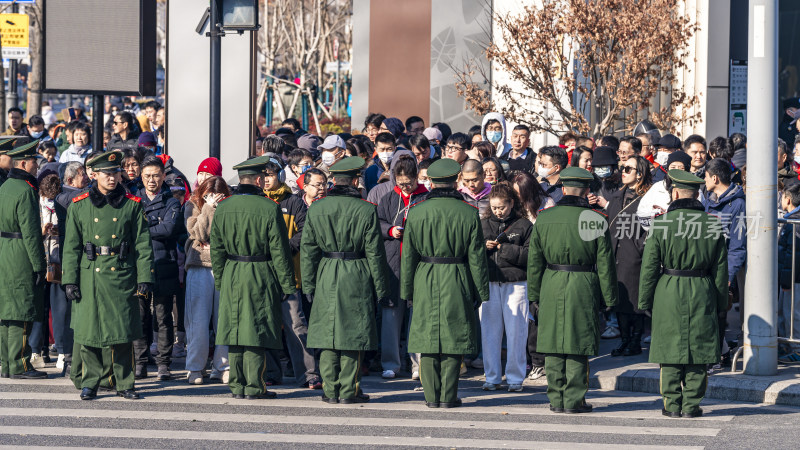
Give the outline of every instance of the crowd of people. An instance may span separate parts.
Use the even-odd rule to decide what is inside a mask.
[[[621,358],[641,354],[651,338],[651,310],[640,299],[647,244],[660,217],[685,198],[674,195],[672,171],[683,171],[703,180],[697,197],[704,211],[721,219],[729,303],[716,311],[717,357],[704,368],[709,374],[730,363],[730,348],[740,343],[726,339],[727,312],[735,303],[742,305],[747,248],[746,187],[746,136],[739,134],[707,140],[703,136],[663,134],[647,120],[638,124],[630,135],[593,138],[566,132],[556,145],[530,148],[531,130],[525,125],[509,126],[500,113],[488,113],[479,126],[455,133],[445,122],[426,125],[421,117],[401,119],[371,113],[359,131],[321,136],[305,132],[297,119],[286,119],[275,132],[258,139],[251,156],[264,158],[263,185],[253,192],[275,201],[282,214],[280,230],[285,235],[295,278],[279,280],[268,298],[281,303],[273,312],[279,316],[283,332],[269,343],[263,374],[265,386],[281,384],[287,376],[300,386],[321,390],[319,339],[309,339],[309,322],[319,321],[318,305],[301,278],[304,232],[313,204],[335,190],[335,166],[353,156],[364,159],[353,184],[358,196],[375,205],[386,278],[385,295],[374,293],[374,300],[380,300],[370,319],[376,328],[376,347],[357,354],[357,369],[362,375],[377,370],[385,380],[405,375],[419,380],[421,355],[408,349],[416,334],[435,332],[415,325],[413,300],[403,296],[406,225],[410,210],[428,200],[436,184],[428,172],[439,159],[458,163],[456,186],[459,199],[475,208],[480,222],[480,245],[487,263],[488,293],[473,313],[478,345],[457,362],[461,375],[472,367],[485,371],[484,390],[495,391],[505,383],[509,392],[523,391],[523,381],[548,375],[545,362],[553,336],[539,333],[539,305],[549,292],[531,292],[531,244],[548,229],[536,222],[549,208],[575,204],[576,168],[587,171],[585,205],[602,214],[607,222],[614,267],[605,272],[616,290],[614,305],[586,318],[599,323],[594,338],[620,339],[610,356]],[[176,167],[163,142],[164,108],[156,102],[146,102],[138,115],[129,102],[110,106],[103,149],[92,149],[92,129],[82,114],[66,121],[47,121],[35,114],[24,123],[21,109],[8,110],[8,139],[0,140],[0,183],[22,170],[37,196],[41,240],[46,263],[44,286],[44,308],[24,331],[31,354],[23,362],[25,378],[40,378],[53,353],[57,365],[81,388],[78,353],[86,363],[106,349],[83,352],[76,336],[88,333],[73,316],[76,281],[63,264],[82,264],[64,251],[85,247],[66,233],[72,209],[88,196],[100,173],[87,163],[119,165],[121,185],[141,206],[152,252],[152,287],[141,286],[135,318],[142,331],[131,342],[133,378],[145,379],[152,364],[159,380],[170,380],[173,358],[186,358],[187,382],[197,385],[212,381],[231,383],[231,366],[248,354],[221,344],[232,331],[221,323],[234,313],[220,301],[221,282],[214,260],[216,210],[233,193],[249,192],[254,186],[230,186],[223,178],[221,161],[208,157],[188,177]],[[800,218],[800,165],[793,159],[800,154],[800,141],[779,141],[776,148],[781,209],[787,219]],[[781,335],[788,335],[792,302],[791,297],[791,239],[800,234],[784,227],[779,240]],[[781,347],[780,358],[786,362],[800,362],[797,345]],[[26,163],[25,145],[36,147],[35,168]],[[111,243],[101,251],[137,252]],[[98,377],[100,387],[113,388],[113,377]],[[4,376],[14,363],[2,359]],[[446,236],[451,230],[446,222],[438,232]],[[567,326],[558,333],[583,333]],[[247,163],[238,172],[247,177]],[[0,315],[0,321],[21,320]]]

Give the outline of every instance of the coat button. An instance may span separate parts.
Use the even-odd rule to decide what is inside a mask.
[[[115,218],[112,219],[115,223],[117,220],[116,216]]]
[[[96,268],[96,270],[95,268],[96,272],[100,272],[100,268]]]
[[[111,267],[110,269],[112,272],[115,271],[115,267]]]
[[[99,235],[95,235],[95,239],[100,239]]]
[[[111,256],[115,256],[115,252],[111,252],[110,254]]]
[[[94,222],[99,222],[99,219],[98,218],[94,218]]]
[[[116,239],[116,235],[112,235],[112,237],[111,235],[112,239]]]

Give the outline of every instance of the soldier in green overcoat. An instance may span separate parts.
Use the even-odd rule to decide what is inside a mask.
[[[545,354],[545,368],[548,384],[547,392],[552,412],[581,413],[590,412],[593,408],[584,400],[588,388],[589,368],[588,357],[597,354],[599,343],[598,307],[616,305],[618,298],[615,264],[607,223],[604,215],[591,209],[586,199],[593,176],[586,170],[574,166],[561,171],[563,197],[556,206],[540,212],[530,238],[528,269],[528,297],[532,305],[531,311],[538,311],[538,329],[537,350]]]
[[[483,233],[477,209],[464,201],[454,186],[461,168],[452,158],[435,161],[428,169],[433,188],[427,199],[414,205],[409,211],[404,232],[403,251],[401,261],[401,287],[400,298],[413,303],[413,313],[409,334],[408,352],[420,354],[420,376],[427,406],[433,408],[449,408],[461,406],[461,401],[457,396],[459,372],[464,355],[478,353],[477,321],[475,311],[482,301],[489,301],[488,263],[485,251]]]
[[[329,403],[361,403],[370,400],[359,388],[360,366],[364,351],[377,349],[376,303],[375,294],[383,302],[387,302],[389,294],[386,273],[385,250],[382,239],[375,205],[364,200],[356,187],[365,162],[361,157],[347,157],[330,167],[335,186],[327,196],[312,203],[307,213],[301,241],[300,258],[303,291],[313,297],[307,340],[308,347],[320,349],[320,372],[323,382],[322,400]]]
[[[264,195],[264,173],[269,156],[250,159],[233,167],[239,173],[239,184],[234,194],[219,203],[212,222],[210,234],[210,254],[216,289],[220,292],[219,316],[217,328],[216,344],[229,346],[230,371],[228,384],[234,398],[259,399],[275,399],[276,393],[268,391],[264,375],[267,363],[266,356],[267,349],[282,349],[282,301],[284,294],[290,295],[296,292],[292,258],[282,212],[278,204]]]
[[[28,340],[33,322],[43,320],[44,302],[45,264],[39,208],[39,197],[36,176],[38,168],[36,149],[38,140],[11,150],[6,154],[13,159],[13,166],[9,171],[7,180],[0,188],[0,265],[3,281],[0,285],[0,377],[29,379],[46,377],[46,373],[34,369],[30,362],[31,350]]]
[[[703,414],[700,406],[707,384],[706,364],[716,363],[720,357],[717,313],[727,307],[728,297],[727,245],[719,219],[706,213],[702,204],[697,199],[699,187],[704,183],[702,179],[682,170],[669,170],[668,175],[672,182],[670,194],[672,201],[666,213],[655,218],[645,245],[642,264],[639,294],[639,309],[652,311],[652,338],[648,361],[661,364],[660,386],[663,403],[662,414],[669,417],[697,417]]]
[[[63,253],[63,271],[62,280],[68,300],[72,301],[72,323],[75,342],[80,345],[82,399],[89,400],[96,397],[101,380],[109,363],[105,356],[110,356],[118,396],[128,399],[139,399],[134,386],[132,341],[141,337],[142,332],[137,295],[149,295],[152,291],[153,276],[152,267],[153,259],[149,232],[139,198],[127,193],[121,183],[120,166],[123,156],[120,151],[99,154],[85,163],[93,171],[95,182],[87,192],[76,197],[68,210]]]
[[[0,140],[0,187],[8,178],[9,172],[12,167],[12,162],[11,158],[7,154],[8,151],[13,149],[13,145],[16,139],[16,138]]]

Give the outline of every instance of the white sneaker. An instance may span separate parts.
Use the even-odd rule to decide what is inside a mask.
[[[63,370],[65,362],[65,355],[63,354],[59,354],[58,357],[56,365],[56,368],[60,370]]]
[[[223,370],[222,373],[221,380],[223,384],[227,385],[229,382],[229,370]]]
[[[391,379],[395,378],[396,375],[394,371],[390,370],[387,369],[382,372],[382,378],[387,379]]]
[[[538,379],[545,375],[544,367],[542,366],[538,366],[534,365],[531,370],[528,376],[528,379],[533,380],[534,380]]]
[[[620,337],[620,332],[618,328],[610,326],[606,328],[604,332],[601,336],[602,339],[615,339]]]
[[[190,371],[187,376],[187,380],[189,384],[196,385],[202,385],[203,383],[203,373],[200,371]]]
[[[420,371],[416,370],[412,372],[411,379],[414,380],[419,380],[420,376],[419,372]]]
[[[643,340],[642,339],[643,343],[647,343],[647,344],[651,343],[651,335],[647,335]]]
[[[484,364],[482,359],[481,358],[477,358],[471,362],[470,367],[478,369],[480,369],[484,368]]]
[[[483,384],[482,389],[486,391],[493,391],[497,390],[500,386],[500,384],[495,384],[487,382]]]
[[[39,353],[32,353],[30,359],[31,365],[36,369],[41,369],[45,367],[45,364],[43,359]]]
[[[218,370],[214,368],[211,372],[209,378],[212,380],[216,380],[221,381],[223,377],[223,371]]]
[[[523,390],[523,385],[521,384],[510,384],[508,387],[508,391],[511,392],[522,392]]]

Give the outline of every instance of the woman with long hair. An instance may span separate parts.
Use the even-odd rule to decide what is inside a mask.
[[[620,167],[623,187],[611,196],[607,208],[611,238],[615,256],[619,291],[619,302],[616,310],[619,324],[621,341],[620,346],[612,351],[611,356],[629,356],[642,354],[641,342],[644,329],[644,311],[638,309],[639,282],[642,258],[647,232],[642,226],[636,212],[642,197],[652,187],[652,179],[649,162],[641,156],[635,155],[624,161]]]
[[[209,328],[210,322],[216,332],[219,306],[219,293],[214,286],[214,278],[211,270],[210,247],[209,242],[211,225],[216,207],[220,201],[231,195],[230,189],[222,177],[212,176],[204,181],[192,194],[185,206],[186,227],[189,237],[185,245],[186,259],[185,325],[187,342],[186,369],[188,373],[187,379],[190,384],[203,384],[203,377],[208,357],[210,335]],[[227,383],[229,366],[227,346],[215,346],[210,378]]]

